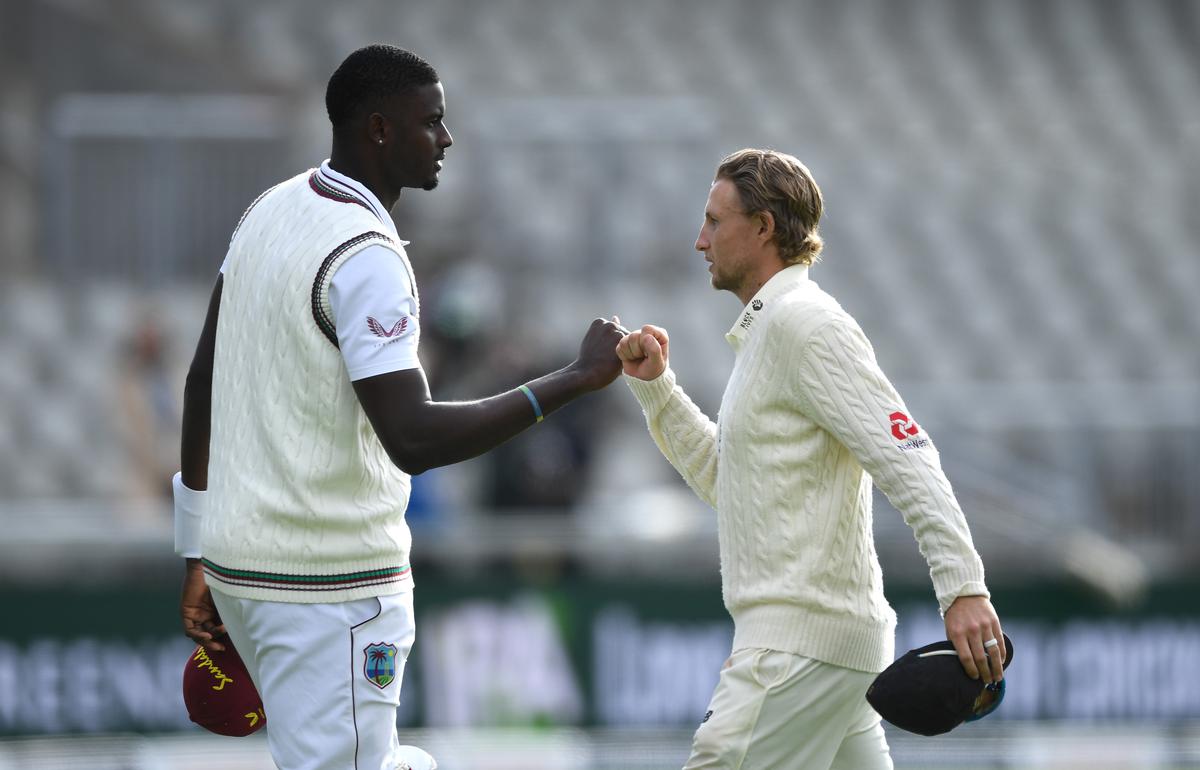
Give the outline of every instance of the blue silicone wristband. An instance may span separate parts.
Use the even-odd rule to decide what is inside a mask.
[[[523,392],[530,402],[534,411],[537,423],[543,422],[544,416],[540,404],[536,397],[526,385],[522,384],[518,389]]]

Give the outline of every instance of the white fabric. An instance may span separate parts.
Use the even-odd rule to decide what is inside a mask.
[[[874,676],[781,651],[747,648],[734,653],[722,673],[704,719],[694,737],[692,750],[684,770],[892,770],[893,766],[879,716],[864,698]]]
[[[203,491],[192,490],[183,483],[181,473],[176,472],[172,480],[174,507],[174,529],[175,551],[177,555],[187,558],[201,558],[201,530],[207,494]]]
[[[326,159],[321,163],[319,170],[325,180],[333,186],[364,201],[372,210],[381,225],[385,228],[385,232],[402,246],[408,246],[409,242],[401,240],[388,211],[371,191],[366,186],[354,179],[333,169],[330,165],[330,161]]]
[[[311,171],[273,187],[244,217],[231,242],[222,292],[214,358],[209,476],[209,509],[204,520],[202,544],[206,577],[211,587],[241,598],[296,602],[348,601],[409,590],[413,581],[408,563],[411,535],[404,519],[411,479],[391,462],[358,401],[337,344],[329,298],[330,281],[340,266],[371,245],[390,249],[394,262],[402,262],[401,247],[381,231],[378,217],[359,198],[331,196]]]
[[[412,593],[408,591],[388,596],[328,604],[295,604],[238,599],[214,590],[213,597],[225,627],[263,699],[269,750],[279,770],[394,770],[405,760],[416,770],[429,770],[433,762],[422,765],[416,752],[398,745],[396,722],[404,667],[415,637]],[[382,687],[367,679],[367,648],[388,643],[395,646],[395,678]]]
[[[417,350],[419,340],[418,304],[416,287],[404,247],[410,243],[400,239],[394,223],[384,206],[367,187],[351,177],[334,170],[326,159],[318,169],[325,183],[347,194],[356,196],[371,209],[384,232],[394,239],[395,248],[369,246],[343,262],[334,274],[330,284],[329,299],[334,320],[343,319],[337,325],[339,344],[351,381],[381,374],[420,367]],[[219,271],[224,275],[228,261],[227,256]]]
[[[403,242],[397,250],[380,246],[368,246],[343,262],[330,281],[329,300],[337,330],[340,350],[351,381],[394,371],[418,368],[420,363],[417,353],[419,341],[419,308],[406,255],[397,260],[397,251],[403,256]],[[227,258],[219,271],[225,274]]]
[[[735,625],[734,649],[753,647],[776,649],[867,672],[881,672],[894,658],[895,613],[885,599],[872,528],[872,480],[885,492],[913,530],[929,568],[942,611],[959,595],[987,595],[982,564],[932,442],[910,419],[894,426],[893,413],[911,414],[875,361],[872,349],[855,321],[809,278],[804,266],[793,266],[773,276],[746,307],[728,337],[737,354],[716,424],[703,415],[676,383],[671,369],[650,383],[625,377],[645,412],[653,440],[699,496],[717,509],[723,595]]]
[[[340,350],[351,381],[390,372],[421,367],[418,356],[419,326],[417,303],[406,266],[393,249],[373,244],[345,261],[330,281],[329,300],[337,330]]]

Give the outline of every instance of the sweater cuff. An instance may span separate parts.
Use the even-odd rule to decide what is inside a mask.
[[[961,575],[944,575],[940,580],[935,579],[935,591],[938,599],[940,612],[943,616],[957,598],[964,596],[982,596],[990,599],[990,593],[981,577],[973,575],[969,577]]]
[[[655,415],[663,409],[669,400],[676,386],[676,378],[673,370],[668,367],[660,376],[653,380],[647,381],[628,375],[623,375],[626,383],[638,401],[644,413],[649,417]]]

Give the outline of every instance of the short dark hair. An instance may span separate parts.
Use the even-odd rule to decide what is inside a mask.
[[[340,128],[362,113],[377,111],[379,102],[414,88],[439,82],[438,73],[428,62],[410,51],[386,44],[372,44],[354,51],[338,67],[329,80],[326,92],[326,105],[329,118],[334,128]]]

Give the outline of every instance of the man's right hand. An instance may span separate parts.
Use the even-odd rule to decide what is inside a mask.
[[[617,345],[616,352],[622,363],[624,374],[643,380],[649,381],[656,379],[664,373],[668,364],[669,356],[669,338],[665,329],[651,325],[644,325],[641,330],[627,333]]]
[[[600,390],[613,382],[620,373],[620,363],[611,351],[616,341],[620,339],[623,329],[619,325],[619,321],[615,316],[611,321],[598,318],[593,320],[580,346],[579,355],[572,366],[582,377],[587,390]]]

